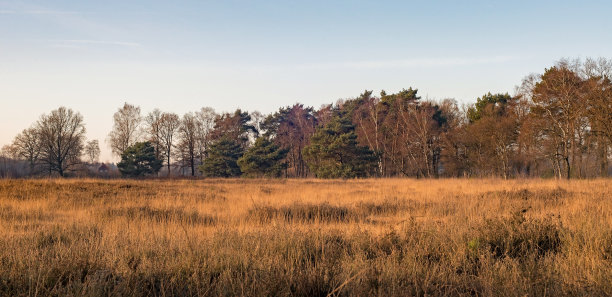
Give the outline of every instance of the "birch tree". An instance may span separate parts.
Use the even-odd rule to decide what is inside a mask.
[[[141,109],[139,107],[125,103],[123,107],[116,112],[113,117],[114,123],[113,128],[109,135],[109,140],[112,151],[115,155],[120,156],[129,147],[133,145],[141,139],[141,124],[143,119],[141,115]]]

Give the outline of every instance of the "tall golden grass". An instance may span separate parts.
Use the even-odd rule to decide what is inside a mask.
[[[612,182],[608,180],[557,181],[551,180],[501,180],[497,179],[449,180],[372,179],[362,180],[202,180],[142,181],[76,179],[72,180],[0,180],[0,294],[8,296],[236,296],[381,296],[442,295],[447,296],[612,295]]]

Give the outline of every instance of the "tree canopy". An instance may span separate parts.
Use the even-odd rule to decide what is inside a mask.
[[[282,160],[284,160],[288,151],[287,149],[282,149],[277,145],[265,137],[260,137],[255,142],[244,154],[238,161],[241,171],[248,177],[280,177],[288,165]]]
[[[210,145],[209,149],[208,156],[199,168],[205,177],[236,177],[241,175],[241,170],[238,164],[238,159],[243,155],[243,151],[242,147],[239,143],[228,137],[222,137]]]
[[[40,159],[46,166],[49,171],[56,172],[61,176],[65,176],[66,172],[72,170],[77,165],[81,163],[80,158],[83,150],[85,138],[85,128],[83,118],[81,114],[65,107],[60,107],[49,114],[41,117],[36,126],[37,135],[41,142],[41,154]]]
[[[358,145],[357,140],[357,136],[354,131],[354,126],[346,114],[338,110],[337,113],[325,126],[318,129],[312,137],[310,145],[304,148],[304,155],[311,169],[316,176],[322,178],[343,178],[366,177],[373,173],[375,169],[376,158],[373,152],[367,147]]]
[[[484,113],[495,113],[503,114],[506,110],[506,106],[514,99],[507,93],[503,94],[499,93],[497,94],[493,94],[489,92],[481,97],[477,98],[476,103],[472,107],[468,108],[467,112],[467,116],[470,122],[474,122],[478,120],[482,117]]]
[[[156,174],[162,166],[162,160],[157,158],[155,153],[155,149],[152,143],[147,141],[148,142],[138,142],[126,149],[121,156],[121,160],[117,165],[122,175],[129,177],[139,177]]]

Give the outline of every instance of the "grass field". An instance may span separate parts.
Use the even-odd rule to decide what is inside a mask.
[[[76,179],[72,180],[0,180],[0,295],[13,296],[173,296],[404,296],[417,295],[542,296],[579,295],[610,296],[612,292],[612,180],[557,181],[553,180],[418,180],[400,179],[331,181],[323,180],[202,180],[142,181]]]

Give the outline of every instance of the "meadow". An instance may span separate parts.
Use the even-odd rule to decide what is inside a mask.
[[[33,179],[29,180],[0,180],[0,295],[5,296],[526,296],[610,296],[612,292],[612,181],[607,179],[562,181],[552,180],[452,179],[274,180],[240,179],[170,180]]]

